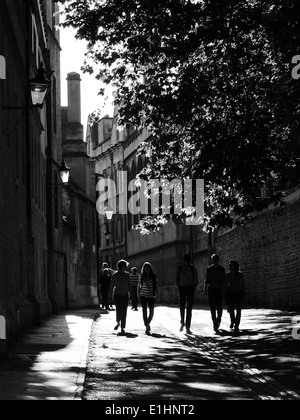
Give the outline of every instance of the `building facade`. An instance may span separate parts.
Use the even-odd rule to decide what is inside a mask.
[[[62,108],[63,134],[63,158],[71,168],[71,173],[69,185],[63,188],[63,246],[64,250],[62,266],[59,272],[64,273],[65,281],[61,282],[60,299],[61,305],[65,305],[69,308],[92,306],[98,304],[97,277],[97,232],[96,189],[95,166],[87,154],[87,144],[83,139],[83,126],[81,122],[81,79],[79,73],[70,73],[67,78],[68,84],[68,107]]]
[[[119,209],[125,192],[120,189],[127,187],[126,198],[126,206],[136,192],[128,191],[129,185],[137,176],[147,164],[145,157],[138,155],[138,150],[142,142],[147,141],[150,136],[147,130],[137,130],[129,125],[124,129],[119,131],[117,127],[118,112],[116,108],[113,118],[106,116],[93,126],[87,128],[87,140],[89,156],[95,161],[96,170],[99,179],[112,179],[117,188],[115,195],[110,197],[110,203],[114,202],[115,214],[112,221],[108,222],[104,215],[98,217],[99,235],[99,265],[105,261],[115,270],[119,258],[126,258],[132,267],[137,266],[140,270],[146,261],[151,262],[159,277],[160,290],[163,301],[173,303],[177,302],[178,294],[175,284],[175,273],[178,266],[182,261],[185,253],[194,252],[194,261],[202,275],[201,279],[203,284],[209,260],[208,237],[200,228],[190,227],[182,223],[176,224],[171,220],[158,232],[143,237],[139,231],[134,230],[133,226],[138,224],[143,216],[142,214],[132,214],[127,208],[127,214],[121,214],[125,208]],[[128,184],[120,188],[120,176],[124,176],[122,172],[126,174]],[[110,239],[106,238],[106,232],[111,233]],[[197,299],[201,299],[201,287]]]
[[[2,0],[0,6],[0,55],[5,58],[5,79],[0,80],[0,96],[1,100],[0,117],[0,214],[0,313],[6,318],[8,337],[35,323],[39,323],[41,318],[51,313],[55,302],[53,279],[49,274],[49,243],[50,233],[48,226],[50,202],[49,178],[51,171],[56,171],[56,164],[61,158],[59,120],[54,118],[59,114],[60,49],[58,33],[54,27],[53,13],[58,9],[53,1],[39,0],[26,0],[19,2]],[[53,78],[52,89],[43,109],[32,108],[29,87],[29,82],[37,73],[41,62],[44,67],[48,78]]]
[[[0,241],[0,315],[5,317],[8,340],[33,324],[39,324],[42,318],[68,307],[88,306],[97,304],[97,285],[95,181],[94,167],[87,155],[87,147],[83,140],[83,130],[80,121],[80,106],[76,96],[80,91],[80,75],[69,74],[69,107],[62,110],[60,100],[61,89],[60,58],[60,35],[56,28],[58,23],[58,4],[51,0],[24,0],[20,1],[2,0],[0,4]],[[46,76],[51,82],[43,107],[33,107],[31,97],[30,82],[37,74],[42,63]],[[59,171],[63,157],[73,170],[69,186],[62,186]]]

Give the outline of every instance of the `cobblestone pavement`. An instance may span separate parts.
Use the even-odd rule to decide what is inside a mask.
[[[222,330],[219,336],[212,331],[210,314],[206,307],[194,311],[193,334],[188,336],[179,332],[179,312],[177,308],[161,306],[156,309],[151,338],[145,335],[142,319],[141,309],[138,313],[128,311],[127,336],[121,336],[112,330],[115,325],[115,313],[102,314],[94,324],[91,338],[86,379],[83,398],[87,400],[167,400],[171,401],[190,400],[285,400],[300,399],[299,390],[300,369],[299,371],[300,342],[292,339],[291,332],[293,314],[286,314],[279,311],[257,310],[245,310],[241,334],[237,336],[230,332],[228,315],[224,314]]]

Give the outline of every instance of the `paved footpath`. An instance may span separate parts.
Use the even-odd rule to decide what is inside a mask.
[[[236,337],[230,332],[228,314],[224,314],[223,330],[219,336],[213,334],[209,310],[205,306],[194,311],[193,335],[189,336],[179,332],[179,309],[173,307],[159,306],[156,310],[151,338],[145,335],[141,311],[137,313],[129,311],[128,322],[128,334],[124,337],[118,335],[113,329],[115,325],[115,312],[107,313],[92,310],[74,311],[56,316],[43,323],[42,327],[35,328],[27,332],[10,347],[8,360],[0,362],[0,401],[7,400],[152,400],[176,401],[189,400],[287,400],[300,399],[300,341],[292,339],[292,321],[294,314],[265,310],[244,310],[241,336]]]
[[[55,316],[44,322],[42,326],[30,330],[14,343],[9,350],[8,360],[0,363],[0,401],[9,400],[72,400],[81,399],[82,389],[85,377],[89,340],[94,318],[100,311],[87,310],[83,311],[75,311]]]
[[[188,336],[179,332],[178,308],[159,306],[156,311],[151,338],[145,335],[142,319],[141,310],[137,313],[129,311],[127,330],[127,336],[120,336],[112,330],[115,325],[115,313],[102,314],[94,324],[90,347],[86,380],[83,398],[87,400],[162,400],[169,401],[194,400],[285,400],[300,399],[300,341],[293,340],[291,335],[293,314],[286,314],[279,311],[261,310],[245,310],[241,334],[237,337],[230,331],[228,314],[224,314],[223,325],[220,335],[216,335],[212,330],[210,314],[207,308],[199,308],[194,312],[193,335]]]

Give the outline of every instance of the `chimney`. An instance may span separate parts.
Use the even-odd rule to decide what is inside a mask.
[[[67,78],[68,84],[68,123],[81,123],[81,79],[80,74],[76,73],[77,72],[73,72],[68,74]]]

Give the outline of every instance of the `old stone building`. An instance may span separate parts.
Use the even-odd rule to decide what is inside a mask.
[[[115,182],[115,185],[119,186],[119,181],[120,171],[124,171],[124,142],[132,128],[128,127],[128,129],[119,131],[117,127],[117,122],[118,114],[116,109],[113,117],[106,116],[92,127],[88,125],[87,134],[87,138],[88,152],[91,160],[95,161],[95,169],[97,182],[102,179],[110,179]],[[126,215],[119,213],[119,206],[115,210],[115,217],[110,221],[103,215],[98,214],[98,262],[100,267],[103,262],[107,262],[111,267],[115,269],[119,259],[127,257],[127,246]],[[116,196],[110,198],[115,199],[118,206],[120,193],[117,186]]]
[[[83,126],[81,122],[81,79],[79,73],[70,73],[67,78],[68,82],[68,107],[62,108],[63,124],[63,157],[71,168],[70,183],[63,188],[63,236],[64,256],[63,271],[65,275],[65,281],[61,291],[61,305],[65,303],[68,308],[97,305],[98,301],[97,294],[97,265],[96,192],[95,167],[87,154],[87,144],[83,139]]]
[[[56,177],[61,160],[60,129],[59,113],[60,107],[60,58],[59,34],[55,29],[53,14],[57,9],[55,2],[43,0],[25,0],[21,2],[2,0],[0,6],[0,55],[5,57],[6,78],[0,81],[0,96],[1,100],[0,117],[0,293],[0,312],[6,318],[9,337],[33,323],[39,323],[41,318],[51,313],[55,307],[55,288],[56,280],[50,275],[51,269],[49,265],[53,260],[48,251],[51,244],[52,229],[48,223],[51,218],[49,211],[52,206],[51,179]],[[32,107],[29,81],[37,75],[41,62],[46,70],[45,74],[53,83],[43,108]],[[55,248],[55,240],[51,250]],[[58,195],[58,209],[60,199]]]
[[[117,124],[118,112],[116,108],[113,118],[106,116],[93,126],[87,128],[87,139],[89,155],[96,163],[96,169],[99,179],[112,179],[117,187],[115,197],[111,197],[111,203],[114,203],[115,214],[112,221],[108,221],[104,215],[100,216],[98,221],[99,229],[99,263],[108,262],[111,267],[115,269],[117,262],[120,258],[127,258],[131,266],[137,266],[140,270],[145,261],[150,261],[159,275],[161,295],[164,301],[173,303],[177,302],[178,294],[175,284],[175,272],[185,253],[193,251],[195,264],[201,273],[204,283],[204,275],[209,261],[208,236],[200,229],[171,221],[158,232],[143,237],[138,231],[131,229],[134,225],[138,224],[143,216],[142,214],[132,214],[128,208],[128,203],[135,192],[128,191],[128,185],[146,165],[145,157],[138,156],[139,145],[150,137],[147,130],[135,130],[130,124],[123,130],[118,131]],[[122,172],[126,174],[127,184],[121,188],[127,188],[126,195],[119,187],[119,183]],[[126,196],[127,213],[120,211],[120,204]],[[199,287],[198,301],[201,299],[201,292]],[[107,232],[111,234],[109,238],[105,237]]]

